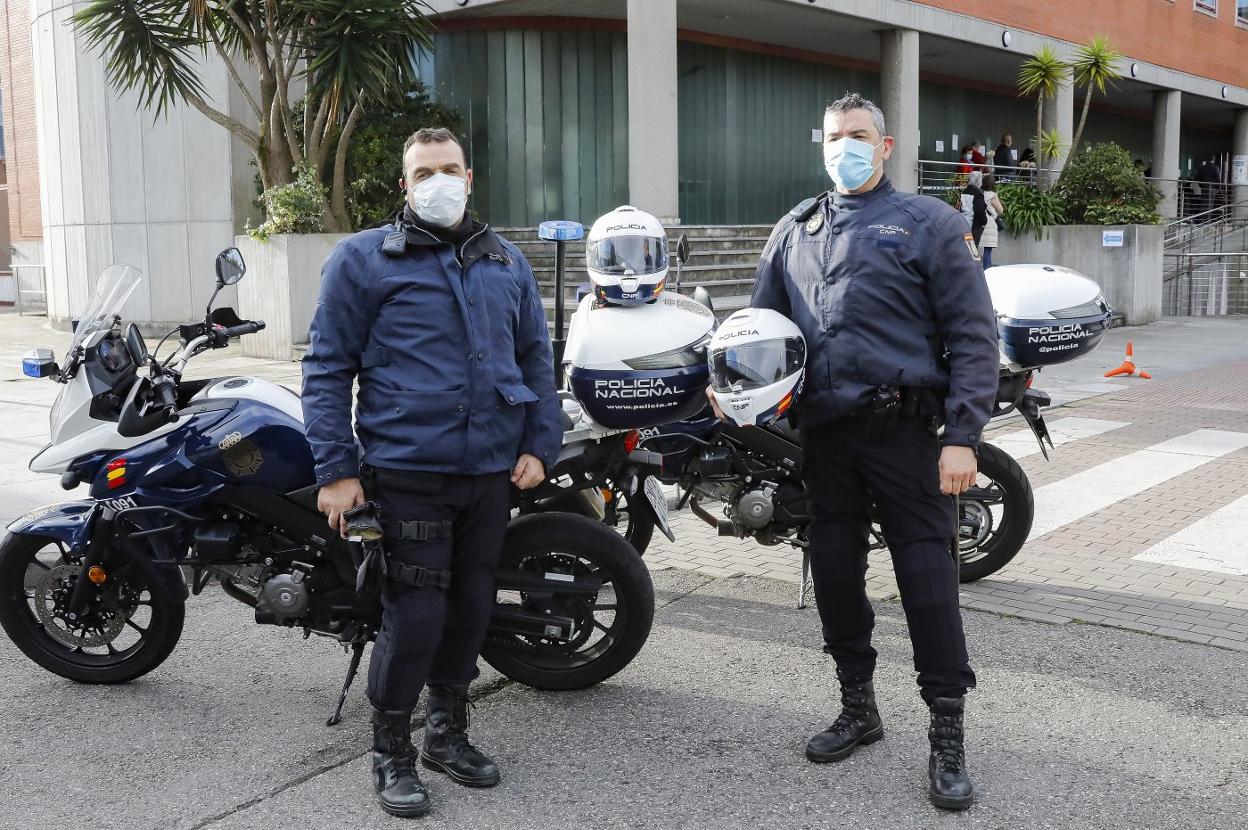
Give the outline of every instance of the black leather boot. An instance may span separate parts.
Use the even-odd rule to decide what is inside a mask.
[[[373,769],[374,785],[382,808],[389,814],[400,817],[415,817],[427,812],[431,806],[429,796],[414,767],[417,752],[411,742],[411,710],[382,710],[374,708],[372,714],[374,739],[373,752]]]
[[[453,686],[430,685],[429,690],[423,750],[420,755],[421,763],[427,768],[444,773],[454,781],[462,785],[476,787],[490,787],[499,783],[501,776],[497,764],[472,746],[468,739],[468,684]]]
[[[931,749],[929,761],[930,797],[935,806],[951,810],[966,810],[973,802],[973,787],[966,769],[963,726],[964,702],[962,698],[936,698],[930,703],[931,719],[929,734]]]
[[[839,761],[849,757],[857,746],[873,743],[883,737],[882,724],[876,706],[873,683],[849,684],[841,682],[842,710],[831,727],[809,739],[806,748],[806,756],[811,762],[824,763]]]

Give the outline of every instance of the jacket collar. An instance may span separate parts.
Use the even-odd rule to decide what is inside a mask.
[[[467,268],[481,258],[487,257],[506,264],[511,264],[511,257],[503,245],[501,238],[486,224],[472,219],[466,219],[470,224],[471,228],[464,238],[454,240],[441,238],[427,228],[421,227],[407,206],[395,219],[395,227],[405,232],[408,247],[435,248],[441,245],[451,246],[463,268]]]
[[[883,176],[875,188],[864,193],[857,193],[843,194],[832,190],[832,204],[838,210],[857,210],[865,207],[882,197],[892,194],[895,190],[887,176]]]

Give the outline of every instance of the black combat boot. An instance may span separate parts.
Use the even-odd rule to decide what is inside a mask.
[[[831,727],[809,739],[806,748],[806,756],[811,762],[824,763],[839,761],[849,757],[859,744],[870,744],[883,738],[882,725],[876,705],[873,684],[869,682],[857,684],[847,684],[842,681],[841,686],[842,710]]]
[[[931,719],[929,734],[931,749],[929,761],[930,797],[935,806],[951,810],[964,810],[970,807],[973,801],[973,787],[966,770],[963,723],[964,703],[963,698],[936,698],[930,703]]]
[[[420,755],[421,763],[427,768],[444,773],[454,781],[462,785],[476,787],[490,787],[499,783],[501,776],[497,764],[472,746],[468,739],[468,684],[453,686],[430,685],[429,690],[423,750]]]
[[[373,767],[374,785],[382,808],[389,814],[400,817],[412,817],[424,814],[432,807],[429,796],[414,767],[417,752],[411,742],[410,710],[382,710],[374,708],[372,714],[374,739],[373,752]]]

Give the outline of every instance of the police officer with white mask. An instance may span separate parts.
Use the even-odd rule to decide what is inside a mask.
[[[521,251],[465,212],[473,178],[460,143],[445,129],[421,129],[408,139],[402,161],[408,202],[394,224],[356,233],[337,244],[327,258],[304,366],[303,403],[307,436],[315,456],[320,508],[336,531],[346,532],[344,513],[371,497],[381,508],[388,557],[382,573],[383,621],[370,658],[367,693],[373,708],[373,780],[382,808],[395,816],[415,816],[429,810],[429,797],[414,767],[415,760],[465,786],[492,786],[500,780],[499,766],[468,742],[467,695],[494,602],[493,584],[515,488],[528,489],[542,482],[554,463],[562,436],[547,324],[537,283]],[[425,684],[429,689],[423,747],[418,754],[411,741],[411,713]],[[364,452],[360,459],[351,420],[353,379],[360,384],[355,426]]]

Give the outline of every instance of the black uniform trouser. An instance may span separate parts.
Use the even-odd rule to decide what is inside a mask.
[[[953,499],[939,492],[939,444],[925,417],[902,417],[890,437],[868,438],[865,420],[845,419],[802,432],[805,480],[812,518],[809,530],[811,569],[827,652],[834,657],[840,677],[846,683],[866,682],[872,678],[878,652],[870,645],[875,616],[865,593],[870,506],[873,502],[892,557],[913,648],[914,663],[923,698],[930,703],[934,697],[960,697],[975,684],[975,675],[969,665],[959,605],[957,574],[951,552],[955,523]]]
[[[386,524],[407,521],[452,522],[451,538],[436,538],[425,541],[386,539],[386,550],[392,561],[451,573],[449,588],[419,587],[385,578],[382,593],[383,621],[370,657],[367,695],[375,707],[391,710],[413,709],[426,682],[441,685],[467,684],[478,675],[476,663],[495,601],[494,580],[510,515],[511,488],[509,472],[477,476],[418,474],[379,470],[375,496]]]

